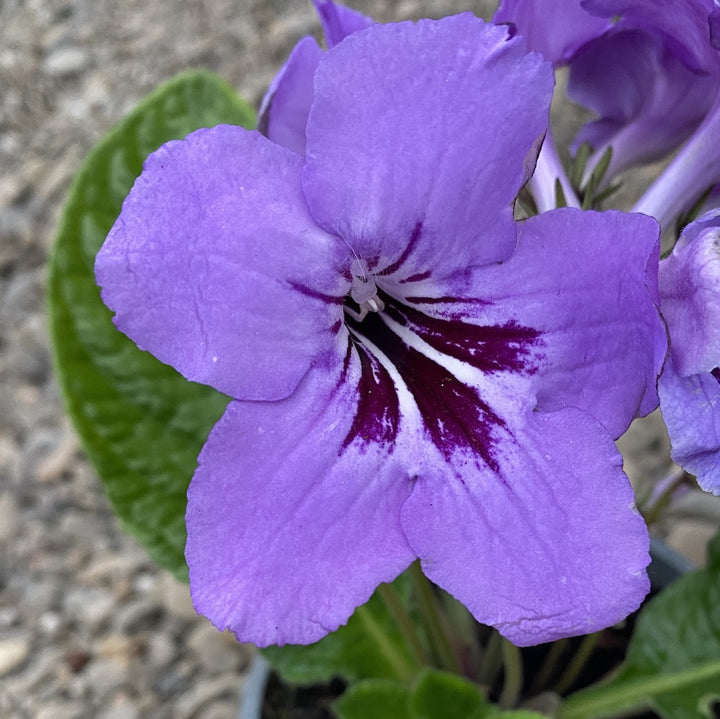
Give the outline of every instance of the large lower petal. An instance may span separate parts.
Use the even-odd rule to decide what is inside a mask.
[[[275,403],[233,402],[206,442],[188,493],[186,556],[190,570],[191,591],[196,608],[221,629],[229,627],[239,639],[259,645],[314,642],[346,621],[355,608],[366,601],[379,583],[392,580],[415,559],[400,526],[400,507],[412,488],[402,463],[396,439],[397,419],[392,383],[379,367],[367,372],[369,359],[352,351],[342,377],[311,371],[291,397]]]
[[[466,267],[508,257],[516,243],[511,204],[535,163],[539,142],[545,130],[553,82],[551,67],[535,54],[526,54],[521,40],[508,38],[507,29],[490,26],[468,13],[435,21],[386,25],[350,35],[322,57],[315,78],[315,100],[308,119],[307,164],[303,171],[303,185],[313,217],[326,229],[345,238],[374,274],[391,274],[400,281],[431,270],[439,278]]]
[[[676,370],[672,358],[669,358],[659,382],[660,405],[671,443],[671,453],[674,461],[696,476],[698,483],[704,490],[720,495],[720,368],[710,372],[682,377]]]
[[[465,604],[479,621],[494,626],[517,645],[532,645],[568,636],[590,633],[619,621],[639,606],[649,587],[645,569],[649,561],[647,528],[633,506],[633,492],[622,470],[622,459],[610,439],[592,418],[577,410],[564,410],[556,413],[528,415],[525,421],[516,417],[495,452],[500,468],[495,472],[477,462],[429,465],[416,481],[413,493],[403,507],[402,522],[410,544],[421,560],[424,574]]]
[[[222,126],[195,132],[183,141],[170,142],[149,156],[96,260],[96,275],[105,303],[116,312],[115,324],[141,347],[180,371],[188,379],[206,383],[236,398],[275,399],[289,395],[314,361],[328,361],[335,350],[335,333],[342,314],[341,297],[347,289],[336,268],[348,251],[343,243],[318,228],[309,215],[298,181],[302,158],[256,134],[237,127]]]

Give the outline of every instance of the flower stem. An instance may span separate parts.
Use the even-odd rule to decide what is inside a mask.
[[[650,497],[642,513],[649,528],[654,522],[656,522],[662,513],[670,503],[676,491],[685,483],[688,478],[687,474],[683,469],[678,468],[669,475],[657,485],[659,492]]]
[[[478,674],[478,682],[483,685],[490,687],[493,683],[500,667],[502,638],[496,630],[493,630],[485,646]]]
[[[506,639],[502,639],[502,649],[504,672],[503,688],[499,700],[500,707],[504,709],[510,709],[516,706],[519,700],[523,684],[523,665],[521,652],[519,648]]]
[[[601,633],[597,632],[584,637],[574,656],[555,686],[553,690],[559,694],[566,692],[578,677],[587,663],[599,639]]]
[[[567,206],[579,208],[581,204],[566,174],[558,154],[551,130],[549,128],[538,157],[534,173],[528,182],[528,187],[534,199],[540,213],[556,208],[556,183],[559,181]]]
[[[529,694],[531,696],[538,694],[548,686],[549,682],[557,670],[557,666],[563,654],[567,650],[568,639],[564,638],[553,643],[540,669],[536,675],[530,687]]]
[[[381,597],[395,620],[405,639],[413,655],[419,666],[430,665],[429,657],[417,631],[415,624],[407,611],[394,587],[390,584],[380,584],[378,590]]]
[[[457,674],[461,674],[460,665],[445,631],[442,620],[439,602],[429,581],[422,572],[419,562],[415,562],[411,565],[410,572],[417,596],[420,611],[425,623],[430,641],[436,653],[440,667]]]

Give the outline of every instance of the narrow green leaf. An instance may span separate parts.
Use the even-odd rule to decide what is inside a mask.
[[[591,719],[614,716],[617,712],[649,706],[666,719],[706,719],[708,702],[720,694],[720,534],[710,543],[708,567],[681,578],[648,603],[641,613],[622,670],[611,682],[572,694],[561,706],[559,714],[560,719]]]
[[[403,684],[389,680],[379,679],[373,679],[359,682],[350,687],[340,699],[334,704],[334,710],[339,719],[412,719],[407,706],[408,689]]]
[[[581,186],[587,162],[592,152],[592,146],[587,142],[583,142],[576,153],[571,164],[569,180],[574,188],[579,189]]]
[[[601,157],[591,174],[591,179],[593,187],[599,187],[606,174],[612,159],[613,151],[612,146],[608,146]]]
[[[182,578],[187,574],[184,558],[186,489],[195,467],[196,457],[208,433],[228,402],[226,397],[209,388],[189,382],[136,346],[114,328],[109,310],[102,303],[94,278],[94,258],[142,167],[144,158],[167,140],[182,138],[197,128],[225,123],[254,127],[254,112],[222,79],[206,72],[191,72],[176,77],[148,96],[91,151],[70,191],[49,265],[48,310],[56,373],[64,396],[66,409],[124,527],[141,542],[156,561]]]
[[[563,188],[562,184],[559,178],[556,178],[555,185],[555,204],[556,208],[562,208],[567,207],[567,202]]]

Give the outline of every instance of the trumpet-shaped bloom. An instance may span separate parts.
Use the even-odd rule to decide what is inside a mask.
[[[661,407],[671,440],[672,455],[676,462],[695,475],[701,488],[720,495],[720,210],[716,209],[705,214],[685,229],[671,254],[659,264],[663,309],[671,339],[671,351],[659,384]]]
[[[599,117],[583,126],[575,141],[575,147],[586,141],[597,149],[591,165],[612,145],[613,155],[608,177],[634,164],[654,160],[669,152],[689,136],[707,113],[716,94],[720,68],[720,55],[711,41],[710,23],[716,22],[717,11],[712,0],[671,0],[663,4],[661,12],[654,0],[565,0],[554,4],[551,12],[544,0],[502,0],[494,21],[511,23],[526,37],[530,47],[544,53],[556,65],[569,64],[568,97],[596,113]]]
[[[391,581],[418,557],[427,576],[463,601],[480,621],[496,626],[517,644],[533,644],[610,625],[637,607],[647,589],[648,537],[612,438],[657,404],[654,383],[664,355],[664,332],[657,310],[658,225],[648,216],[557,210],[518,224],[513,221],[513,200],[530,173],[546,125],[553,82],[550,66],[506,33],[467,14],[436,21],[371,26],[348,37],[318,58],[304,157],[254,132],[227,126],[202,130],[151,154],[97,260],[97,278],[119,329],[190,379],[208,383],[236,398],[210,433],[188,492],[186,553],[194,605],[217,625],[257,644],[313,642],[342,624],[381,582]]]

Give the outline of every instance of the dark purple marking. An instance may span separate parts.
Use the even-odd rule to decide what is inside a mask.
[[[304,295],[328,303],[341,305],[344,301],[344,296],[336,296],[323,293],[296,282],[290,280],[289,284],[292,288]]]
[[[344,449],[352,443],[355,438],[359,438],[366,444],[370,442],[389,445],[391,453],[393,448],[393,442],[397,434],[399,422],[399,401],[395,384],[386,369],[360,343],[354,343],[361,365],[361,374],[357,389],[359,397],[356,411],[352,425],[342,445]],[[350,354],[353,349],[353,341],[351,337],[348,347],[348,352],[343,370],[343,379],[346,376]]]
[[[386,295],[381,293],[387,315],[400,324],[410,329],[437,351],[466,363],[484,372],[511,371],[515,373],[534,374],[538,369],[530,363],[532,347],[539,343],[541,333],[536,329],[522,326],[513,321],[500,325],[476,325],[458,320],[445,320],[431,317]]]
[[[463,383],[442,366],[404,343],[401,338],[386,325],[378,314],[370,313],[360,324],[350,317],[346,319],[349,328],[363,334],[380,349],[397,370],[414,398],[431,439],[449,462],[455,449],[468,449],[495,471],[499,470],[494,450],[496,444],[495,429],[504,426],[504,422],[480,397],[475,389]],[[397,393],[389,375],[383,368],[380,381],[374,376],[369,379],[378,386],[373,403],[363,408],[363,420],[356,419],[346,444],[358,435],[368,440],[387,441],[385,417],[379,426],[372,424],[372,417],[366,411],[381,412],[377,400],[388,401],[389,389],[393,393],[391,418],[398,409]],[[369,358],[362,368],[363,376],[382,365],[368,365]],[[375,434],[368,432],[367,428],[375,428]],[[358,346],[362,361],[363,350]],[[362,434],[356,426],[363,428]]]
[[[720,383],[720,367],[716,367],[711,371],[711,375],[715,378],[718,383]]]
[[[427,270],[422,272],[415,274],[403,279],[399,280],[399,283],[403,284],[404,283],[418,282],[426,279],[432,275],[431,270]]]
[[[414,227],[407,244],[399,259],[390,265],[383,269],[374,273],[376,276],[387,276],[392,274],[399,270],[405,262],[415,247],[421,235],[423,226],[420,220]]]
[[[414,304],[455,304],[478,305],[488,306],[492,302],[478,298],[459,298],[448,296],[435,297],[415,296],[409,296],[404,298],[404,302],[410,302]]]

